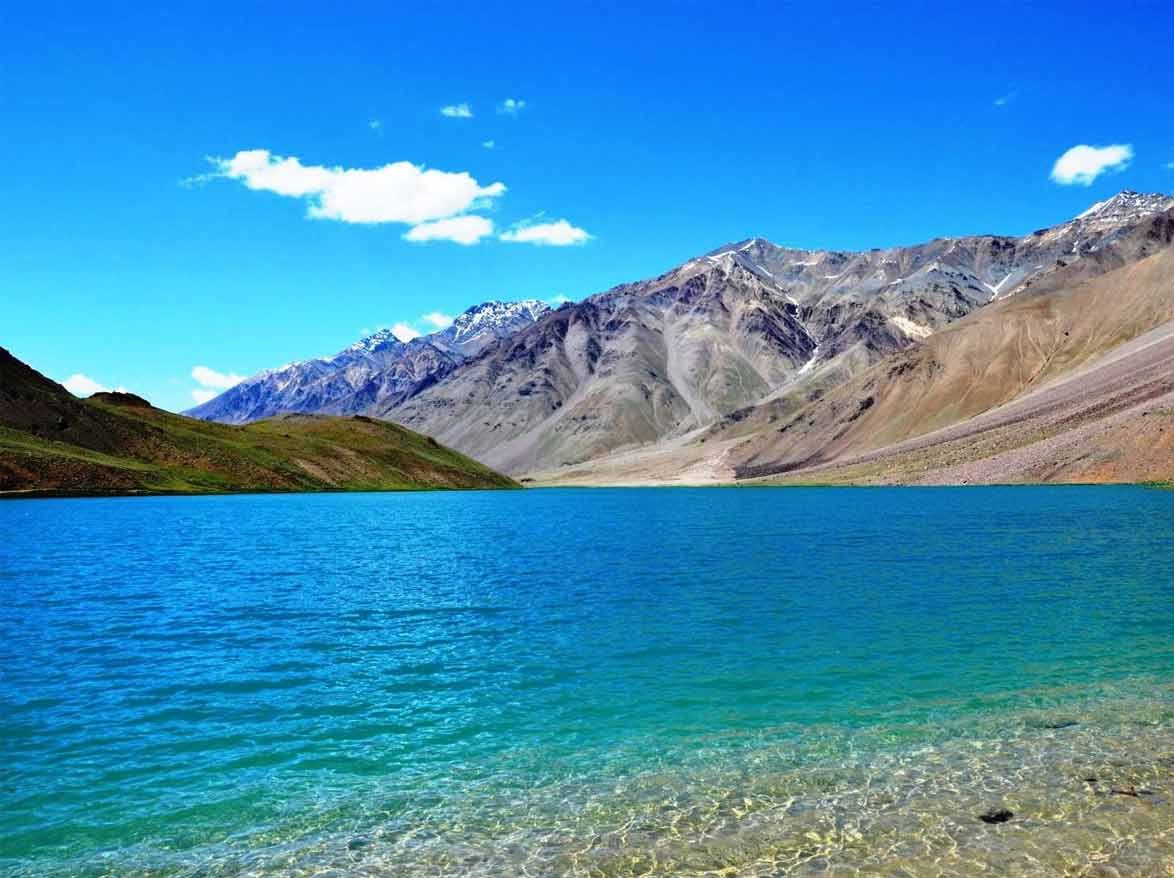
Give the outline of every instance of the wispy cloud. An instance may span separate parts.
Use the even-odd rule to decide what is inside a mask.
[[[447,314],[438,311],[434,311],[422,315],[421,320],[437,330],[442,330],[452,325],[454,318]]]
[[[526,101],[510,97],[498,104],[497,111],[500,114],[516,116],[526,107]]]
[[[1016,98],[1018,92],[1013,91],[996,98],[993,102],[994,107],[1004,107]]]
[[[236,385],[245,380],[245,376],[229,373],[223,373],[202,365],[196,365],[191,371],[191,376],[200,386],[191,390],[191,396],[198,404],[202,404],[214,398],[224,391]]]
[[[86,397],[99,392],[111,392],[110,388],[81,373],[75,373],[64,380],[62,384],[70,393],[80,397]],[[118,387],[116,392],[127,392],[126,388]]]
[[[450,118],[457,118],[464,119],[473,118],[474,114],[471,107],[468,103],[457,104],[444,106],[440,110],[440,115]]]
[[[1172,162],[1167,162],[1164,166],[1165,168],[1170,170],[1174,170],[1174,161],[1170,161]]]
[[[486,149],[490,150],[494,149],[496,145],[494,139],[490,139],[481,142],[481,146]]]
[[[221,179],[225,176],[218,171],[212,171],[193,175],[179,180],[179,185],[186,189],[194,189],[199,188],[215,180]],[[205,160],[214,164],[219,160],[209,156]]]
[[[377,118],[372,118],[368,123],[368,127],[379,136],[382,136],[383,132],[383,124],[381,120]]]
[[[556,221],[543,223],[521,224],[502,233],[500,239],[507,242],[554,246],[565,246],[582,244],[589,240],[592,236],[583,229],[575,226],[563,218]]]
[[[477,215],[463,215],[415,225],[403,236],[405,240],[416,243],[432,241],[448,241],[468,246],[472,245],[493,234],[494,226],[490,219]]]
[[[554,308],[557,308],[564,304],[568,303],[573,300],[563,294],[558,294],[546,300],[547,304]]]
[[[400,322],[393,325],[392,332],[396,338],[405,343],[414,339],[420,336],[420,332],[408,323]]]
[[[1133,147],[1129,144],[1117,144],[1100,147],[1081,144],[1070,148],[1056,160],[1050,176],[1053,181],[1062,185],[1079,185],[1088,186],[1102,174],[1124,170],[1134,157]]]
[[[500,182],[482,185],[467,172],[446,172],[403,161],[368,169],[304,165],[295,157],[276,156],[263,148],[238,152],[231,158],[212,158],[216,177],[237,180],[252,190],[269,192],[307,201],[307,217],[362,224],[400,223],[414,226],[456,216],[485,205],[506,192],[506,186]]]

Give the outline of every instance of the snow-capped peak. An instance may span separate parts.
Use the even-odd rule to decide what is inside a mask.
[[[551,309],[546,303],[534,299],[511,303],[492,301],[469,308],[445,329],[405,342],[399,339],[392,328],[384,328],[365,336],[332,356],[289,363],[277,369],[263,371],[191,411],[198,417],[239,424],[285,411],[307,411],[360,412],[374,409],[384,401],[426,385],[427,379],[484,350],[494,342],[526,328]]]
[[[705,254],[702,258],[708,259],[712,262],[721,257],[743,253],[765,247],[775,247],[767,239],[759,237],[752,237],[727,244]]]
[[[1174,208],[1174,197],[1158,193],[1145,194],[1129,190],[1124,190],[1111,198],[1094,204],[1076,217],[1074,221],[1085,223],[1108,224],[1123,223]]]
[[[372,353],[378,350],[403,344],[401,340],[397,338],[391,328],[382,328],[347,347],[342,353]]]
[[[455,319],[450,329],[446,331],[454,342],[461,343],[487,332],[497,333],[531,323],[551,309],[547,304],[538,300],[531,299],[515,302],[490,301],[469,308]]]

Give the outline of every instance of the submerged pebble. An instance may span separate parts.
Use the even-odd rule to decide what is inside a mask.
[[[1014,817],[1014,813],[1007,809],[993,809],[979,816],[979,819],[988,824],[998,824],[1007,822]]]

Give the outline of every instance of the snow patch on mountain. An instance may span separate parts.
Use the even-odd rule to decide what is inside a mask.
[[[1097,225],[1119,225],[1174,208],[1174,197],[1158,193],[1145,194],[1129,190],[1125,190],[1111,198],[1097,203],[1077,216],[1073,221]]]
[[[889,318],[892,323],[906,335],[912,338],[921,339],[927,337],[933,333],[933,328],[922,324],[919,324],[903,316],[895,315]]]

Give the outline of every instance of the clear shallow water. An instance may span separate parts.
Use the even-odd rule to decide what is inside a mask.
[[[966,489],[608,490],[17,501],[0,504],[0,875],[617,875],[943,874],[1170,874],[1174,864],[1174,493],[1136,488],[970,488]],[[1015,811],[1012,822],[991,827],[975,817],[995,805]]]

